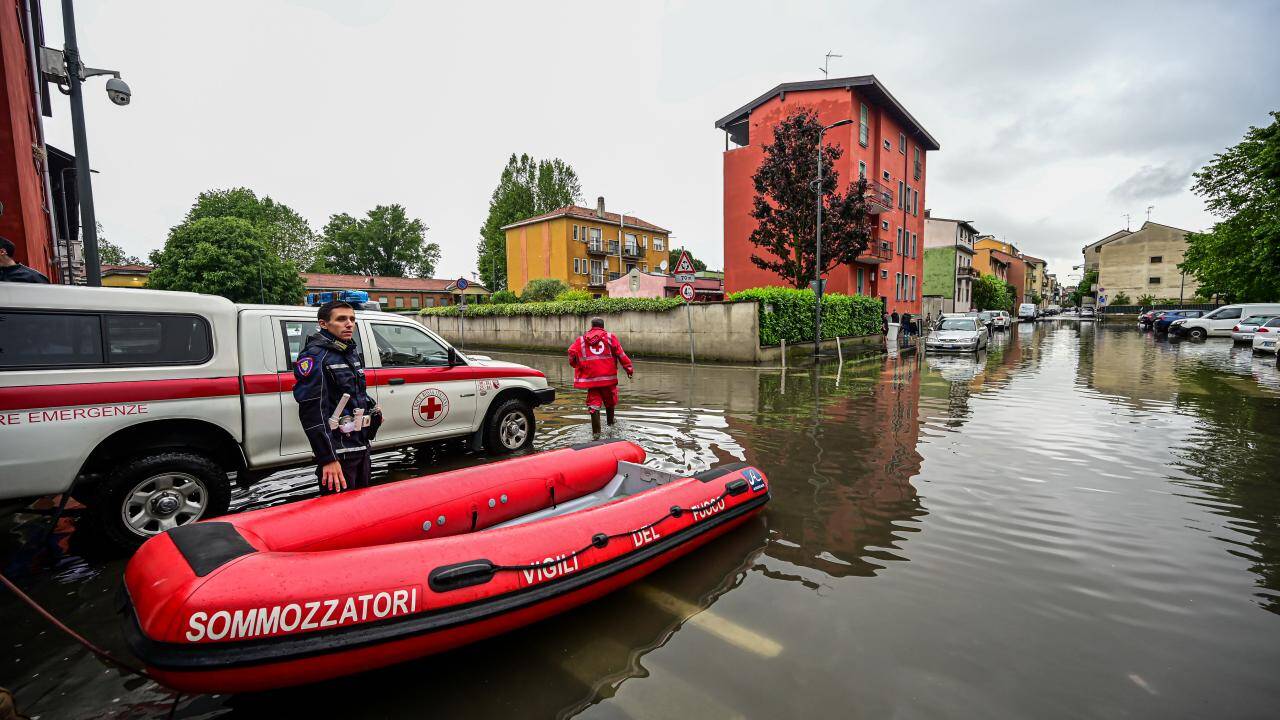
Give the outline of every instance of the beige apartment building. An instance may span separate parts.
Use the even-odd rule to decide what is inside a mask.
[[[1134,304],[1140,297],[1149,294],[1158,299],[1176,299],[1193,297],[1199,288],[1193,276],[1185,276],[1177,267],[1182,261],[1186,250],[1186,230],[1147,221],[1136,231],[1113,235],[1085,248],[1086,264],[1095,255],[1097,260],[1099,296],[1106,299],[1105,304],[1113,304],[1112,298],[1121,293],[1128,295]]]

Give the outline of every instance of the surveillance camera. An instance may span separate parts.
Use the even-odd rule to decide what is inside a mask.
[[[119,78],[111,78],[107,80],[106,87],[107,94],[112,102],[120,106],[124,106],[129,104],[131,99],[131,91],[127,83]]]

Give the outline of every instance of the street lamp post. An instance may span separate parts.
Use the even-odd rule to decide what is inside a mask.
[[[815,323],[814,358],[816,363],[820,356],[821,332],[821,306],[823,294],[822,271],[822,252],[821,248],[822,236],[823,182],[823,170],[822,155],[823,139],[826,131],[838,127],[851,124],[852,119],[845,119],[820,128],[817,146],[817,179],[815,184],[817,200],[816,214],[814,287],[816,300],[815,307]]]

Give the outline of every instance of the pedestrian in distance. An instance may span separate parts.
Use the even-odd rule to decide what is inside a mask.
[[[604,408],[609,426],[615,424],[615,410],[618,400],[618,385],[617,365],[621,364],[628,377],[633,377],[634,369],[632,363],[615,335],[605,330],[603,318],[595,317],[590,322],[591,328],[568,347],[569,364],[574,368],[574,388],[587,389],[587,408],[590,415],[593,434],[601,433],[600,408]]]
[[[354,337],[355,312],[351,305],[342,301],[331,301],[320,306],[317,315],[319,331],[308,337],[294,365],[295,384],[293,393],[298,405],[299,418],[317,461],[317,477],[321,495],[369,486],[371,471],[370,448],[382,421],[382,412],[368,393],[359,350]]]
[[[912,313],[904,313],[902,317],[902,330],[905,338],[910,339],[914,332],[915,328],[913,322]]]
[[[898,312],[895,310],[891,313],[890,320],[892,323],[896,324],[900,323],[900,317]]]
[[[0,235],[0,281],[7,282],[16,282],[46,284],[50,283],[49,279],[42,273],[20,263],[15,260],[16,247],[13,242]]]

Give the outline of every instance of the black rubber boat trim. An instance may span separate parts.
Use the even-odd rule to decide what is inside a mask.
[[[627,440],[615,438],[611,439],[605,438],[607,439],[600,439],[574,444],[569,446],[569,449],[574,450],[581,450],[594,447],[611,444],[629,442]]]
[[[258,551],[238,531],[232,523],[211,521],[180,526],[168,531],[169,537],[197,576],[203,577],[230,561]]]
[[[125,612],[129,613],[122,632],[132,652],[148,666],[173,671],[199,671],[282,662],[374,645],[460,626],[524,608],[579,589],[646,562],[714,528],[754,511],[769,501],[768,491],[724,513],[669,535],[642,549],[556,580],[491,598],[430,613],[300,635],[221,643],[187,644],[155,641],[143,634],[130,599],[126,598]]]
[[[705,483],[732,473],[737,472],[749,467],[749,464],[745,462],[735,462],[713,468],[691,476]]]

